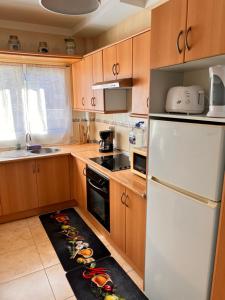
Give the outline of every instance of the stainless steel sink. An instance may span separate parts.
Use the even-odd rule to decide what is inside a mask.
[[[31,150],[28,152],[35,154],[49,154],[54,153],[60,151],[60,149],[56,148],[50,148],[47,147],[43,148],[35,150]]]

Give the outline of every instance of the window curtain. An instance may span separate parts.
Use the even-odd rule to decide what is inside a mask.
[[[25,144],[25,136],[26,132],[30,132],[32,139],[32,143],[39,143],[43,145],[68,144],[70,141],[72,126],[72,113],[70,101],[70,87],[69,68],[64,67],[29,65],[18,65],[14,66],[4,65],[0,65],[0,147],[9,147],[14,146],[19,142],[23,147]]]
[[[26,131],[25,121],[24,102],[23,94],[24,92],[24,80],[23,65],[6,65],[2,64],[0,67],[0,147],[5,148],[15,146],[16,143],[20,143],[23,144]]]

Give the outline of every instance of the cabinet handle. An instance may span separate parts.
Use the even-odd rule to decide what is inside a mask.
[[[91,101],[91,105],[94,106],[93,101],[94,98],[92,96]]]
[[[129,197],[130,196],[126,195],[125,201],[125,205],[128,209],[129,208],[129,204],[128,206],[127,201],[129,198]]]
[[[188,38],[189,34],[192,30],[192,27],[190,26],[187,31],[186,33],[185,42],[185,46],[188,51],[192,50],[191,49],[191,47],[188,42]]]
[[[116,63],[116,74],[117,76],[120,72],[120,67],[119,63]]]
[[[83,174],[86,178],[86,168],[87,167],[83,168]]]
[[[32,167],[33,174],[36,173],[36,165],[34,163]]]
[[[149,108],[149,106],[150,100],[149,102],[150,98],[148,96],[147,98],[147,108]]]
[[[180,55],[183,51],[184,50],[180,48],[180,40],[181,36],[185,33],[183,32],[185,31],[181,30],[178,35],[176,43],[177,47],[177,49]]]
[[[125,193],[123,192],[121,196],[121,202],[124,206],[125,205],[125,201],[123,199],[124,195],[126,197]]]
[[[39,164],[37,164],[37,173],[41,172],[40,171]]]
[[[83,96],[82,98],[82,105],[84,106],[85,105],[84,98]]]
[[[112,72],[114,76],[116,75],[115,68],[116,68],[116,64],[113,64],[112,68]]]
[[[93,97],[93,105],[95,108],[96,104],[96,99],[97,98]]]

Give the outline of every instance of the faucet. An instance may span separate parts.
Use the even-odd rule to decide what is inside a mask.
[[[32,140],[30,133],[26,133],[26,148],[28,151],[31,144]]]

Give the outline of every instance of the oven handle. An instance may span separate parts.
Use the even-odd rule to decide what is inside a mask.
[[[103,192],[103,193],[107,194],[103,189],[98,187],[92,183],[92,182],[89,178],[87,179],[89,184],[94,188],[99,191]]]

